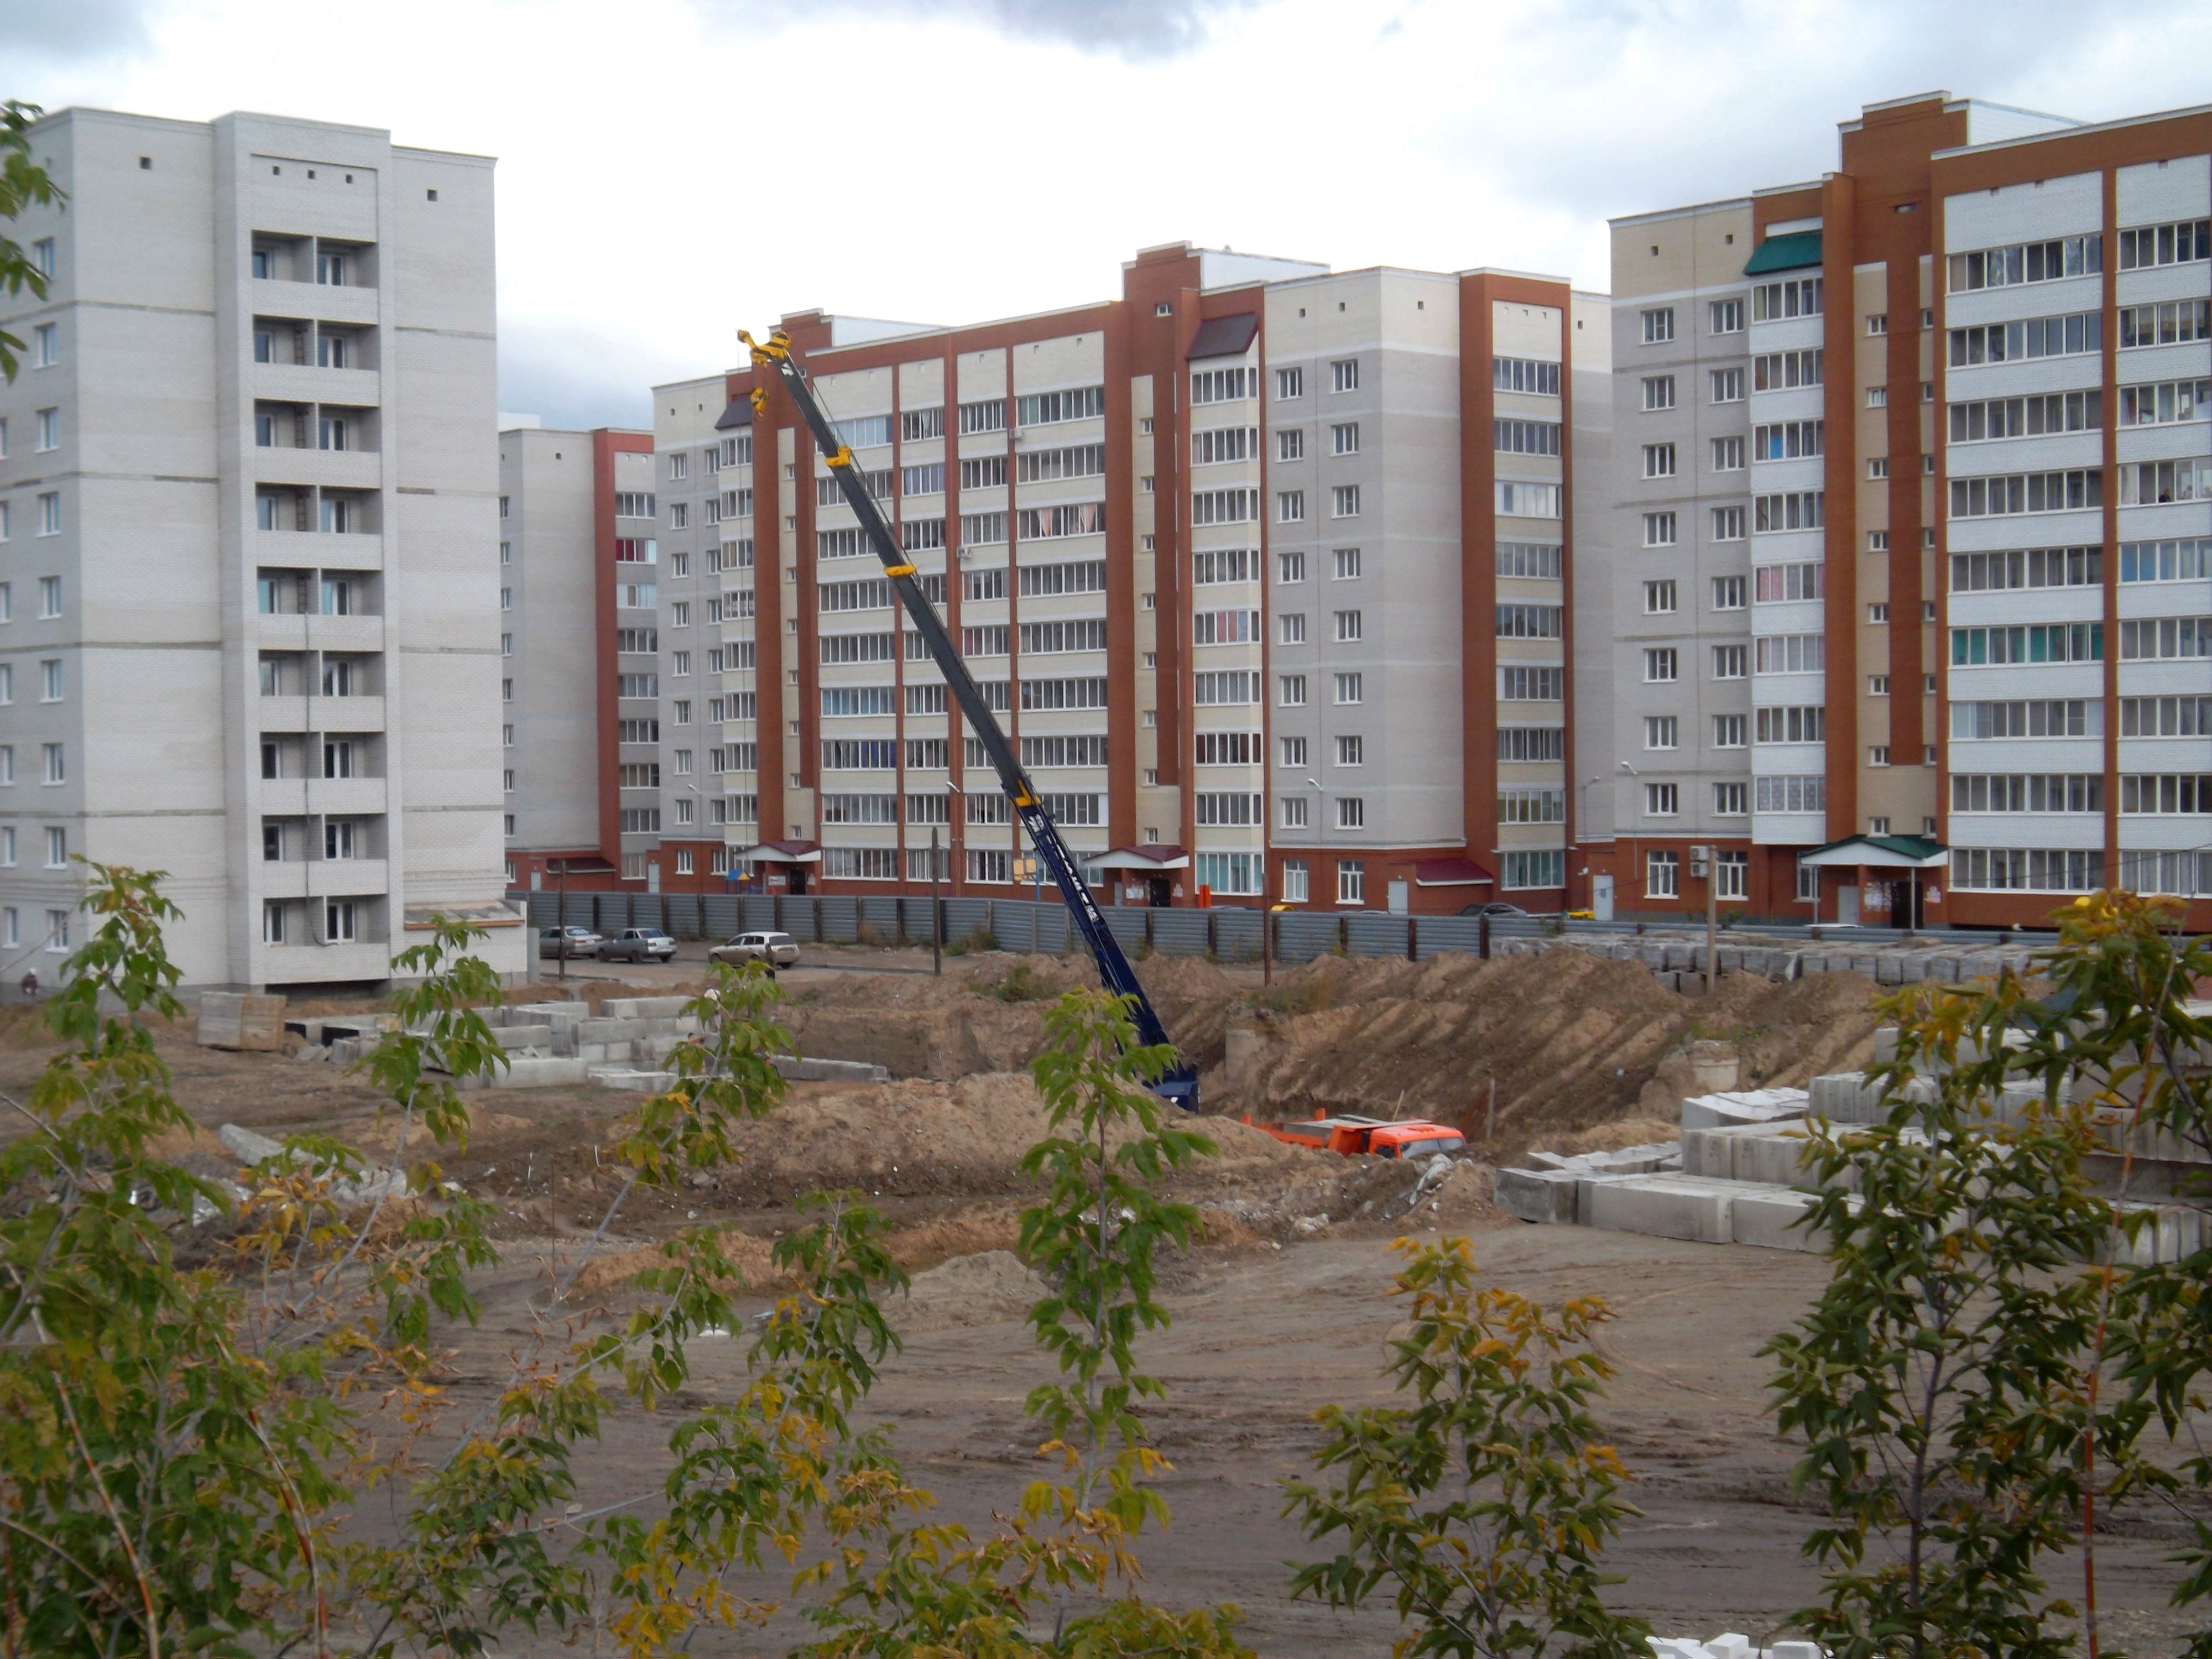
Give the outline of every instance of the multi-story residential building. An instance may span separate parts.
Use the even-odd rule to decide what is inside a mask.
[[[1605,303],[1555,280],[1499,272],[1352,271],[1175,246],[1144,251],[1125,270],[1120,299],[1073,310],[951,330],[802,313],[783,323],[929,592],[1077,852],[1115,902],[1279,900],[1322,907],[1453,910],[1504,895],[1543,910],[1565,903],[1576,823],[1571,696],[1574,469],[1601,474],[1610,411]],[[657,388],[662,827],[651,859],[664,888],[753,880],[782,890],[881,891],[926,885],[933,830],[952,890],[988,890],[1037,878],[997,787],[787,398],[751,369]]]
[[[657,675],[657,663],[623,666],[623,628],[654,627],[617,611],[638,566],[655,562],[650,434],[611,428],[589,431],[544,429],[532,417],[501,417],[499,533],[502,775],[507,885],[535,888],[567,878],[593,887],[613,884],[623,866],[620,812],[623,742],[630,742],[632,762],[658,771],[658,713],[624,717],[619,699],[625,672]]]
[[[204,124],[72,108],[36,125],[32,149],[67,194],[66,207],[29,207],[13,227],[50,276],[48,295],[0,297],[0,321],[31,343],[24,370],[0,392],[0,696],[11,705],[0,728],[0,963],[51,970],[76,941],[82,858],[163,870],[183,915],[169,941],[188,984],[268,987],[376,981],[434,910],[490,924],[489,959],[506,972],[524,968],[520,920],[501,898],[491,160],[393,146],[385,131],[241,113]]]
[[[1758,913],[1904,921],[1911,912],[1966,926],[2037,921],[2061,896],[2105,884],[2212,898],[2212,641],[2209,295],[2212,295],[2212,111],[2195,110],[2093,125],[1932,94],[1870,106],[1842,128],[1840,167],[1818,181],[1613,222],[1616,459],[1611,496],[1623,544],[1611,587],[1618,639],[1603,774],[1619,816],[1616,842],[1591,858],[1625,908],[1670,910],[1705,900],[1688,867],[1692,844],[1716,848],[1719,897]]]

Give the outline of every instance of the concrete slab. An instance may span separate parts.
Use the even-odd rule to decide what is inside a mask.
[[[550,1049],[554,1046],[555,1028],[550,1024],[510,1024],[493,1028],[493,1036],[504,1049],[532,1048]]]
[[[1726,1091],[1687,1097],[1683,1102],[1680,1121],[1684,1129],[1717,1127],[1733,1124],[1765,1123],[1803,1117],[1809,1100],[1807,1090],[1781,1089]]]
[[[644,1070],[611,1065],[595,1065],[588,1068],[589,1081],[595,1085],[629,1092],[651,1095],[663,1092],[674,1084],[677,1075],[672,1072],[658,1070]]]
[[[1495,1179],[1495,1201],[1510,1213],[1527,1222],[1555,1224],[1573,1224],[1577,1218],[1577,1182],[1573,1173],[1559,1170],[1509,1168],[1498,1170]]]
[[[807,1057],[778,1056],[773,1061],[777,1069],[787,1080],[885,1082],[890,1081],[890,1073],[885,1066],[868,1062]]]
[[[1815,1200],[1813,1194],[1769,1185],[1748,1186],[1733,1199],[1730,1212],[1732,1241],[1741,1245],[1819,1254],[1826,1249],[1826,1235],[1800,1224]]]
[[[488,1086],[495,1090],[513,1090],[581,1085],[588,1081],[587,1064],[580,1058],[522,1056],[511,1056],[508,1066],[489,1079]]]
[[[1578,1194],[1578,1218],[1581,1224],[1607,1230],[1705,1243],[1734,1243],[1731,1219],[1735,1183],[1678,1176],[1650,1176],[1599,1179],[1587,1182]]]
[[[680,996],[670,996],[606,1000],[602,1005],[604,1017],[616,1019],[672,1018],[681,1017],[694,998]]]

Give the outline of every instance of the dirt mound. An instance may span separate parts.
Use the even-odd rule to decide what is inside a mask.
[[[1564,1157],[1575,1157],[1592,1152],[1618,1151],[1631,1147],[1679,1140],[1680,1134],[1680,1121],[1644,1117],[1631,1117],[1575,1133],[1545,1136],[1537,1144],[1537,1148]]]
[[[1025,1196],[1034,1185],[1017,1167],[1029,1147],[1046,1134],[1046,1109],[1030,1077],[1021,1073],[984,1073],[945,1084],[914,1079],[874,1085],[797,1084],[772,1118],[741,1127],[736,1136],[744,1159],[726,1181],[750,1200],[781,1202],[806,1189],[858,1187],[873,1195]],[[1210,1119],[1200,1126],[1219,1146],[1219,1156],[1204,1160],[1177,1183],[1200,1189],[1278,1178],[1314,1156],[1243,1125]]]
[[[886,1242],[890,1254],[899,1265],[911,1273],[921,1273],[950,1259],[992,1250],[1012,1251],[1018,1242],[1021,1227],[1018,1211],[1010,1207],[974,1209],[895,1231]]]
[[[1069,989],[1097,988],[1097,979],[1086,957],[988,953],[947,962],[944,975],[848,975],[803,988],[779,1009],[779,1017],[807,1055],[866,1061],[884,1066],[897,1077],[945,1079],[1025,1068],[1044,1046],[1044,1015],[1051,1002]],[[1220,969],[1200,959],[1152,957],[1139,968],[1140,976],[1175,1040],[1200,1069],[1219,1064],[1225,1026],[1241,1002],[1238,988]]]
[[[770,1243],[733,1229],[720,1233],[720,1247],[739,1274],[739,1280],[722,1288],[759,1295],[781,1295],[792,1287],[793,1279],[772,1263]],[[596,1254],[577,1274],[574,1288],[579,1295],[604,1295],[624,1287],[632,1275],[642,1270],[669,1265],[669,1260],[657,1245]]]
[[[1208,1079],[1208,1109],[1280,1118],[1323,1110],[1395,1117],[1426,1116],[1456,1124],[1475,1141],[1504,1151],[1628,1117],[1663,1060],[1702,1037],[1731,1041],[1742,1058],[1743,1085],[1800,1084],[1818,1072],[1846,1068],[1871,1041],[1873,986],[1856,974],[1823,975],[1788,984],[1746,976],[1726,981],[1711,1000],[1686,998],[1662,985],[1643,965],[1565,949],[1490,960],[1449,954],[1419,963],[1320,958],[1283,976],[1269,995],[1254,997],[1267,1041],[1237,1087]]]
[[[904,1306],[893,1303],[888,1310],[893,1326],[903,1334],[957,1328],[1022,1317],[1047,1291],[1047,1285],[1008,1250],[995,1249],[953,1258],[915,1276]]]

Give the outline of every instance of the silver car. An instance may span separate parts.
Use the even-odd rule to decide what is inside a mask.
[[[742,933],[711,948],[708,955],[714,961],[736,965],[753,961],[764,962],[771,969],[795,966],[799,957],[799,949],[796,941],[787,933],[775,932],[751,932]]]

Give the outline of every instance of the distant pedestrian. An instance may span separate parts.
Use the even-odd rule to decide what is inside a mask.
[[[36,1001],[40,989],[40,982],[34,969],[25,972],[18,985],[26,1001]]]

